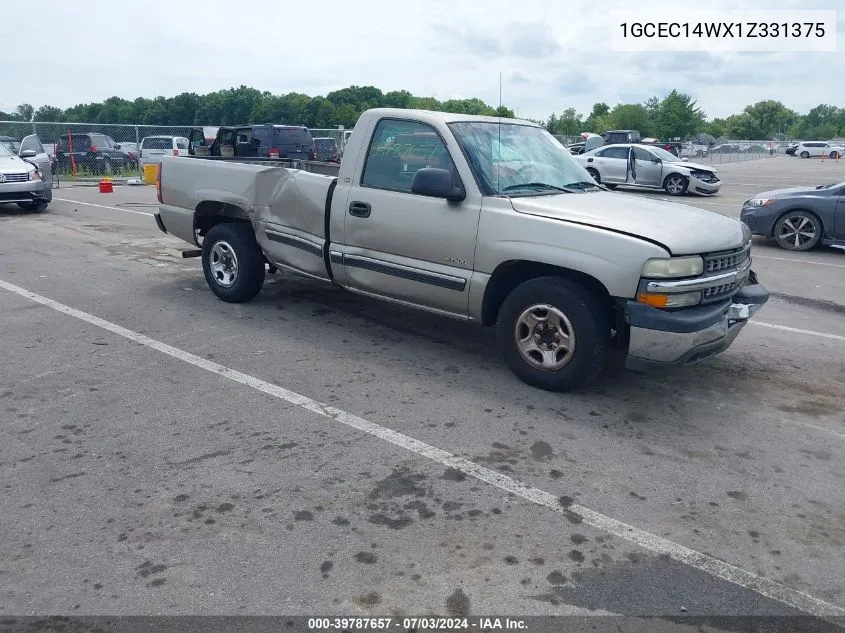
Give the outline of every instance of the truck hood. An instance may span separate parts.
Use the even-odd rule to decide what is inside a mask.
[[[697,254],[727,250],[740,247],[746,242],[741,221],[685,204],[658,200],[638,195],[598,191],[591,192],[532,197],[511,198],[511,202],[516,212],[591,226],[636,236],[660,244],[673,255]]]

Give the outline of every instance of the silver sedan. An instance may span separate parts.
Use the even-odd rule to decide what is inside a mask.
[[[719,191],[721,183],[716,173],[712,168],[699,164],[688,162],[661,148],[638,144],[611,144],[575,156],[576,160],[585,167],[595,181],[612,188],[619,185],[657,189],[663,189],[670,195],[677,196],[689,193],[704,195],[713,195]]]

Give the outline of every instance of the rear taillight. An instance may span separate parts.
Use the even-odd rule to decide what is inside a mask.
[[[174,157],[179,155],[179,150],[177,149],[172,149]]]
[[[317,155],[316,148],[312,148],[310,155],[310,159],[316,161],[317,159]]]
[[[89,148],[89,152],[93,153],[97,153],[97,149],[95,146],[91,145]]]
[[[158,162],[156,170],[156,179],[157,199],[159,203],[163,203],[162,196],[161,180],[162,172],[162,164]]]
[[[280,152],[279,148],[275,147],[273,147],[269,149],[269,157],[271,158],[278,159],[280,156]]]

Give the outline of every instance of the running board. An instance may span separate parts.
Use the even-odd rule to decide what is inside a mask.
[[[182,257],[187,258],[200,257],[202,254],[202,250],[196,249],[192,250],[188,250],[182,251]]]

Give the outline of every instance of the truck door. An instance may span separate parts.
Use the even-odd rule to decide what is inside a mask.
[[[338,209],[345,214],[343,244],[335,244],[342,257],[342,269],[350,289],[463,316],[467,315],[469,290],[481,204],[480,196],[469,196],[460,203],[411,193],[412,178],[423,167],[437,167],[452,171],[453,182],[461,180],[445,142],[434,128],[419,122],[386,118],[379,121],[366,151],[343,206]],[[333,255],[334,267],[338,267],[337,256]]]

